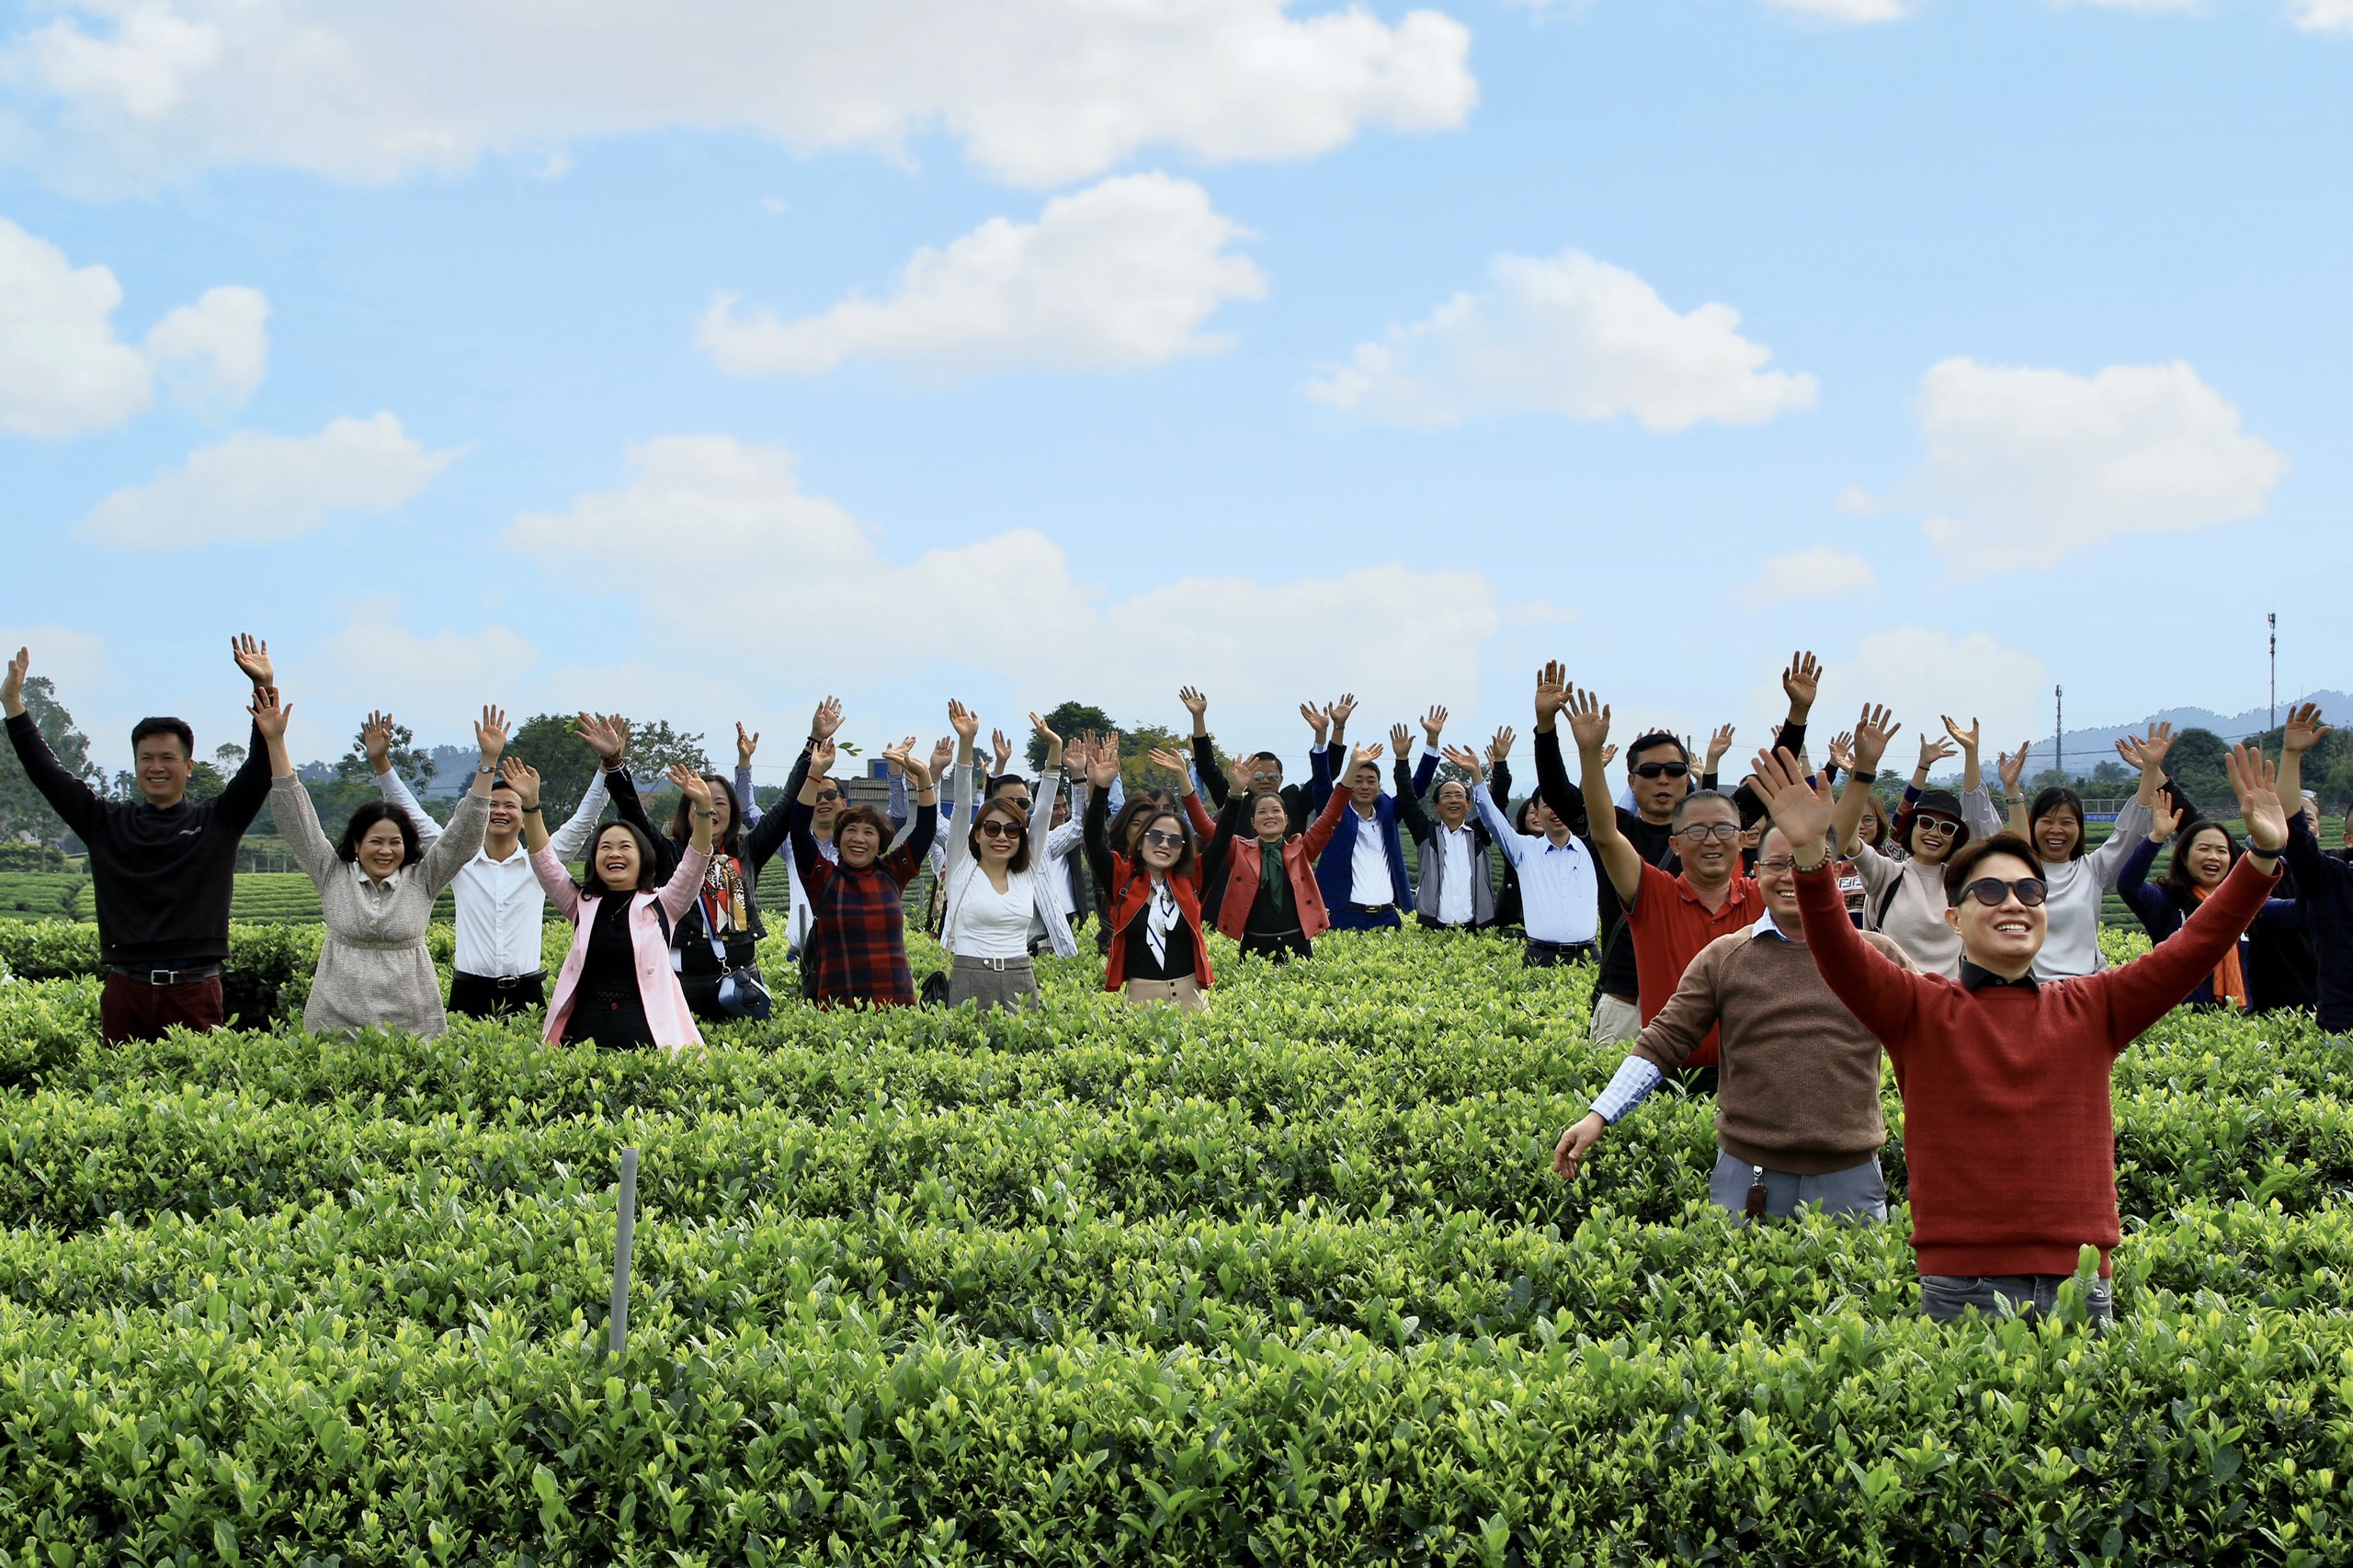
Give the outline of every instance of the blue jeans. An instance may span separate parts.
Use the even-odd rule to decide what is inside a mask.
[[[1922,1312],[1933,1321],[1957,1321],[1972,1306],[1989,1318],[1998,1313],[2000,1301],[2006,1301],[2021,1317],[2055,1311],[2059,1286],[2072,1275],[2042,1275],[1998,1277],[1920,1276]],[[2094,1321],[2107,1324],[2114,1320],[2112,1278],[2092,1278],[2083,1302]]]

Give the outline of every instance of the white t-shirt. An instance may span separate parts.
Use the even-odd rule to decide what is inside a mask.
[[[1027,956],[1034,907],[1034,893],[1015,878],[1006,893],[998,893],[984,872],[974,869],[959,901],[952,948],[957,956],[1002,960]]]

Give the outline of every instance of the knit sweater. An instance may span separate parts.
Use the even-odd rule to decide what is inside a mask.
[[[289,776],[272,780],[272,818],[290,854],[319,889],[326,933],[304,1013],[304,1028],[313,1034],[385,1028],[436,1037],[447,1028],[438,976],[425,942],[432,908],[439,893],[481,847],[488,820],[488,796],[471,792],[461,797],[448,827],[420,858],[380,883],[341,858],[324,836],[301,779]]]
[[[2110,838],[2083,856],[2065,861],[2041,861],[2039,867],[2047,885],[2045,941],[2034,962],[2033,974],[2040,982],[2099,972],[2106,966],[2098,942],[2103,895],[2114,889],[2132,846],[2147,835],[2153,821],[2151,806],[2135,797],[2120,809]]]
[[[1948,903],[1942,864],[1927,865],[1915,859],[1896,860],[1863,843],[1851,861],[1865,888],[1865,919],[1867,927],[1891,937],[1920,970],[1958,977],[1961,954],[1960,937],[1946,917]]]
[[[2097,1246],[2104,1277],[2120,1239],[2110,1081],[2114,1058],[2209,972],[2259,908],[2276,879],[2248,857],[2171,938],[2127,965],[2066,980],[1968,985],[1945,976],[1904,971],[1869,946],[1849,920],[1834,875],[1824,867],[1798,874],[1804,933],[1824,982],[1888,1050],[1904,1099],[1914,1244],[1922,1274],[1973,1277],[2072,1274],[2081,1245]]]
[[[1827,987],[1806,947],[1772,933],[1742,932],[1717,937],[1688,967],[1671,999],[1631,1045],[1631,1052],[1669,1074],[1682,1069],[1711,1028],[1722,1023],[1717,1130],[1720,1148],[1736,1161],[1790,1174],[1815,1175],[1856,1166],[1884,1144],[1887,1134],[1880,1102],[1881,1045]],[[1862,939],[1906,971],[1915,967],[1898,945],[1882,936],[1869,933]]]

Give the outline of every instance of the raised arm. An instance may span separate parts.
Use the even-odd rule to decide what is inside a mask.
[[[1586,799],[1601,802],[1598,808],[1586,812],[1588,841],[1623,903],[1630,907],[1637,902],[1641,889],[1643,862],[1640,855],[1620,829],[1616,811],[1610,802],[1603,752],[1608,741],[1610,713],[1593,692],[1569,689],[1566,708],[1573,735],[1579,748]]]
[[[2124,862],[2134,846],[2150,829],[2159,790],[2164,781],[2163,761],[2174,741],[2170,724],[2153,725],[2147,737],[2137,740],[2128,737],[2117,743],[2119,754],[2141,768],[2140,783],[2134,797],[2120,812],[2109,838],[2087,855],[2100,887],[2113,890]]]
[[[1564,665],[1552,660],[1539,673],[1534,699],[1535,723],[1534,751],[1539,797],[1565,823],[1574,824],[1588,815],[1589,785],[1583,790],[1572,782],[1561,751],[1556,722],[1573,689],[1566,679]],[[1610,800],[1605,791],[1597,797],[1606,803]]]
[[[105,808],[86,781],[69,773],[57,760],[25,706],[22,694],[29,665],[28,649],[20,647],[0,679],[0,707],[5,709],[10,739],[28,778],[68,827],[86,842],[97,836],[97,825]],[[255,758],[249,755],[246,767],[252,767]]]
[[[520,760],[508,756],[501,761],[501,777],[516,792],[522,821],[521,836],[526,852],[535,854],[542,848],[553,849],[559,861],[570,858],[555,842],[545,826],[541,807],[541,778],[537,770]]]
[[[764,815],[755,799],[756,787],[753,779],[752,762],[760,740],[759,731],[748,732],[741,720],[735,722],[738,754],[734,780],[741,832],[747,835],[757,827]]]
[[[975,770],[970,764],[978,719],[958,702],[951,699],[949,710],[950,722],[959,738],[959,758],[961,765],[953,767],[955,820],[969,826],[977,809],[974,778]],[[945,855],[947,867],[952,871],[974,858],[968,832],[951,832],[946,835]]]
[[[313,803],[295,773],[284,739],[291,704],[282,704],[275,687],[256,687],[248,710],[268,756],[272,785],[273,822],[292,859],[318,884],[342,864],[318,822]]]
[[[1876,770],[1887,745],[1902,726],[1893,722],[1889,710],[1883,706],[1865,705],[1851,743],[1854,770],[1845,790],[1840,794],[1833,814],[1833,833],[1842,854],[1851,856],[1858,842],[1860,816],[1871,795]]]
[[[1402,749],[1392,764],[1392,778],[1399,817],[1408,835],[1418,842],[1429,840],[1436,833],[1436,824],[1415,784],[1414,772]],[[1436,752],[1425,756],[1425,761],[1436,762]],[[1392,734],[1404,734],[1402,725]]]
[[[438,894],[481,847],[487,825],[490,799],[508,738],[507,721],[502,710],[486,704],[476,725],[479,758],[472,787],[460,801],[446,833],[426,848],[421,867],[427,885]]]
[[[1447,758],[1472,774],[1472,794],[1474,810],[1494,843],[1516,868],[1527,853],[1528,844],[1507,821],[1505,803],[1496,801],[1494,790],[1487,787],[1480,756],[1469,748],[1448,748]]]
[[[1083,843],[1088,869],[1098,889],[1109,890],[1114,877],[1113,851],[1108,841],[1110,786],[1119,775],[1119,735],[1115,731],[1091,746],[1088,771],[1089,792],[1085,805]]]
[[[2150,831],[2138,839],[2121,866],[2115,891],[2139,919],[2153,941],[2161,941],[2170,935],[2178,918],[2164,891],[2148,886],[2146,877],[2160,848],[2182,824],[2179,812],[2157,812]]]
[[[1802,758],[1805,754],[1807,727],[1811,708],[1817,696],[1823,668],[1812,651],[1795,651],[1780,679],[1788,702],[1785,718],[1772,746]],[[1768,813],[1764,797],[1751,783],[1745,781],[1732,793],[1743,827],[1752,827]]]
[[[1997,771],[2006,812],[2005,828],[2023,838],[2031,838],[2031,825],[2028,814],[2029,801],[2021,791],[2020,782],[2030,743],[2022,743],[2016,754],[2004,752],[1997,754]]]
[[[443,835],[443,827],[425,811],[406,783],[392,767],[389,754],[394,723],[390,713],[372,710],[360,728],[361,743],[381,798],[408,818],[422,846],[429,850]]]

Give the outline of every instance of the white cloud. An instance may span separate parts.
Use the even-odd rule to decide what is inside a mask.
[[[30,653],[29,675],[52,677],[70,711],[75,692],[85,692],[95,684],[110,679],[102,637],[50,622],[34,625],[0,626],[0,657],[12,658],[17,649],[25,648]],[[87,733],[87,722],[79,725]]]
[[[989,672],[1021,704],[1046,706],[1068,697],[1074,660],[1084,665],[1085,690],[1117,714],[1171,712],[1176,685],[1190,679],[1210,691],[1233,736],[1252,721],[1292,730],[1303,687],[1352,686],[1385,724],[1436,699],[1461,703],[1476,689],[1479,648],[1501,625],[1493,588],[1478,572],[1373,564],[1330,576],[1265,585],[1236,576],[1179,578],[1123,597],[1074,578],[1061,546],[1033,529],[1016,529],[900,561],[885,556],[870,531],[841,506],[801,490],[791,453],[714,435],[661,437],[631,449],[627,487],[581,495],[563,512],[519,517],[506,540],[573,591],[613,592],[609,562],[623,555],[633,563],[628,584],[657,644],[693,645],[715,624],[769,625],[782,605],[816,619],[811,635],[853,638],[857,678],[884,684],[949,665]],[[947,641],[915,630],[953,625],[1000,629],[1006,635]],[[694,552],[645,551],[646,539],[686,532],[699,541]],[[722,574],[706,570],[710,559],[734,563]],[[1039,657],[1039,649],[1067,651],[1071,657]],[[923,723],[938,722],[929,699]]]
[[[240,288],[213,289],[193,305],[169,312],[138,348],[118,340],[111,319],[123,293],[111,269],[100,264],[75,268],[60,248],[0,218],[0,430],[55,440],[119,424],[148,407],[159,369],[204,403],[239,403],[259,384],[266,364],[267,304],[259,291]]]
[[[665,128],[756,131],[801,149],[863,148],[895,153],[918,136],[945,130],[983,169],[1009,181],[1045,187],[1097,175],[1147,146],[1168,146],[1210,162],[1312,156],[1342,145],[1368,126],[1412,131],[1459,128],[1477,98],[1464,26],[1437,10],[1412,10],[1390,25],[1360,3],[1294,17],[1290,0],[1104,4],[1097,0],[681,0],[667,6],[512,6],[423,0],[404,6],[338,6],[325,0],[62,0],[52,18],[0,44],[0,77],[13,84],[15,141],[29,147],[35,166],[93,185],[140,184],[209,165],[264,163],[371,182],[465,168],[484,153]]]
[[[1825,606],[1839,597],[1868,592],[1877,586],[1876,572],[1863,557],[1826,545],[1819,545],[1802,551],[1773,556],[1760,563],[1755,579],[1742,595],[1751,606],[1761,607],[1794,601]]]
[[[1717,302],[1677,315],[1642,278],[1573,249],[1547,260],[1504,255],[1490,265],[1490,291],[1459,293],[1419,324],[1392,329],[1385,342],[1360,344],[1346,365],[1308,384],[1308,395],[1347,413],[1397,425],[1435,427],[1488,415],[1544,412],[1589,420],[1631,414],[1654,431],[1677,431],[1705,420],[1747,425],[1813,404],[1814,378],[1763,369],[1772,351],[1738,335],[1738,312]]]
[[[2353,34],[2353,0],[2290,0],[2290,14],[2294,26],[2301,30]]]
[[[1884,501],[1851,483],[1840,489],[1834,500],[1834,506],[1836,510],[1849,515],[1864,517],[1876,516],[1885,508]]]
[[[1820,712],[1840,721],[1824,731],[1846,727],[1862,701],[1886,703],[1906,730],[1889,755],[1898,756],[1914,748],[1925,725],[1931,733],[1941,733],[1940,715],[1950,714],[1965,724],[1974,716],[1984,726],[1982,756],[1990,774],[1995,751],[2016,744],[2014,737],[2037,733],[2052,684],[2049,668],[2035,655],[2000,644],[1982,632],[1957,637],[1915,626],[1903,626],[1865,636],[1825,680]]]
[[[1921,381],[1918,414],[1927,451],[1921,466],[1898,494],[1906,506],[1927,516],[1922,532],[1956,570],[1967,575],[2049,562],[2122,534],[2188,532],[2249,517],[2260,512],[2289,462],[2276,448],[2241,431],[2239,412],[2185,364],[2109,367],[2088,378],[2056,369],[1992,367],[1961,357],[1934,365]]]
[[[781,322],[767,312],[739,318],[733,295],[717,299],[700,323],[699,340],[723,369],[741,374],[814,374],[858,356],[892,359],[947,373],[1031,365],[1056,369],[1119,369],[1149,365],[1222,347],[1228,340],[1198,330],[1223,301],[1263,297],[1267,281],[1253,262],[1227,249],[1245,231],[1213,210],[1208,193],[1193,182],[1154,173],[1108,179],[1083,191],[1049,201],[1035,224],[995,217],[942,249],[922,248],[907,262],[892,294],[879,301],[854,295],[816,316]]]
[[[191,454],[186,463],[146,485],[119,490],[103,499],[74,529],[78,538],[127,548],[173,549],[227,543],[275,543],[313,531],[338,512],[390,512],[404,505],[454,459],[455,451],[430,453],[404,433],[397,417],[382,412],[370,419],[338,418],[315,436],[298,438],[244,430]]]
[[[396,715],[414,713],[434,735],[446,730],[463,734],[483,702],[506,706],[511,718],[520,720],[527,679],[538,665],[538,650],[524,637],[504,625],[490,625],[477,631],[417,633],[401,623],[399,597],[376,594],[352,603],[342,624],[325,642],[316,680],[305,675],[305,688],[347,699],[347,706],[386,707]],[[314,704],[323,713],[336,706],[330,701]],[[450,711],[453,699],[461,705],[461,712]]]
[[[1766,0],[1767,7],[1814,20],[1847,25],[1875,24],[1904,19],[1913,9],[1904,0]]]

